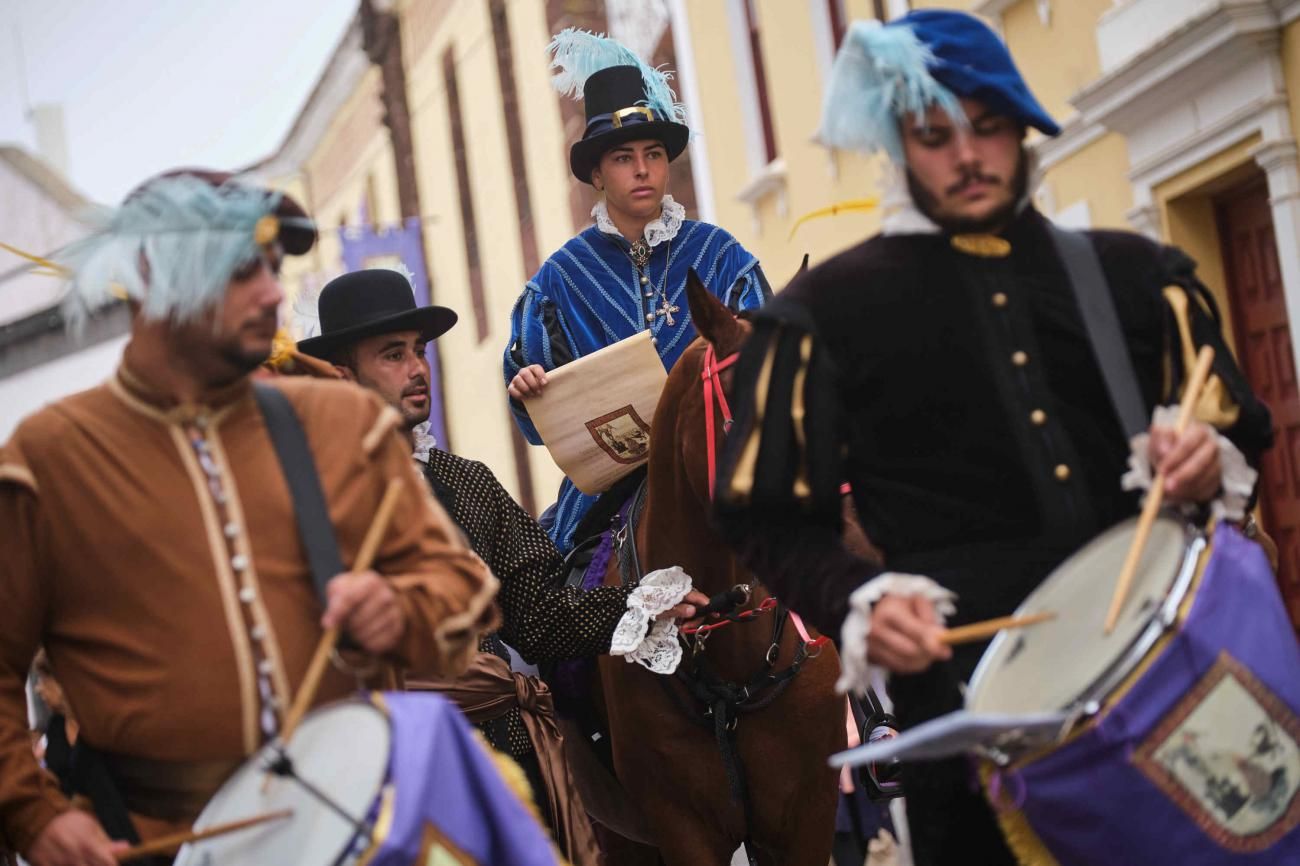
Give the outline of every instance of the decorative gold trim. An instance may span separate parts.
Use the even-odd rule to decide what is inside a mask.
[[[33,475],[27,467],[17,464],[7,463],[0,465],[0,481],[9,481],[28,487],[33,493],[39,493],[39,488]]]
[[[242,529],[234,541],[234,550],[246,558],[248,565],[246,571],[247,584],[254,590],[254,601],[251,607],[254,622],[266,630],[266,638],[261,643],[272,668],[271,677],[278,705],[275,713],[282,724],[284,717],[292,703],[292,694],[273,622],[264,604],[258,575],[248,535],[248,523],[242,510],[242,503],[236,482],[215,424],[207,438],[215,457],[227,498],[228,518]]]
[[[171,425],[168,429],[195,491],[203,521],[222,599],[224,613],[230,633],[240,683],[244,749],[247,756],[258,749],[259,742],[258,705],[254,669],[243,616],[239,608],[234,576],[228,561],[228,551],[214,504],[201,468],[184,433],[179,427]]]
[[[1018,809],[994,802],[988,795],[989,781],[996,769],[988,762],[981,761],[978,769],[981,785],[996,817],[1000,829],[1011,851],[1022,866],[1059,866],[1058,862],[1034,830],[1023,812]]]
[[[959,234],[951,236],[950,243],[953,248],[962,253],[982,258],[1004,258],[1010,255],[1012,248],[1008,241],[995,235],[985,234]]]
[[[116,375],[108,380],[107,384],[108,390],[117,397],[129,408],[136,412],[163,423],[172,423],[172,419],[167,412],[149,404],[132,394],[126,387],[128,380],[134,380],[133,376],[127,372],[123,366],[119,366]]]
[[[754,418],[751,428],[748,432],[727,492],[727,498],[740,502],[747,501],[752,494],[754,484],[757,458],[761,442],[761,429],[770,386],[771,375],[782,326],[778,326],[767,348],[755,389],[754,398]]]
[[[636,115],[643,115],[648,122],[654,122],[655,118],[652,110],[646,106],[633,106],[617,110],[611,114],[611,122],[614,128],[621,128],[624,124],[624,118]]]
[[[806,432],[806,412],[804,392],[812,350],[812,334],[805,334],[800,340],[799,347],[800,365],[793,380],[791,413],[796,440],[799,450],[796,460],[796,472],[793,484],[794,496],[800,500],[809,500],[811,496],[811,489],[808,477],[807,437]]]

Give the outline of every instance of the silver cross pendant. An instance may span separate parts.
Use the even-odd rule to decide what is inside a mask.
[[[664,317],[667,325],[671,326],[676,324],[672,314],[680,311],[679,306],[670,304],[665,294],[661,307],[655,311],[655,315]]]

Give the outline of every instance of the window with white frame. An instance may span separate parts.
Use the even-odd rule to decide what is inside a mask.
[[[776,160],[778,155],[762,47],[760,22],[755,0],[728,0],[728,14],[746,135],[747,148],[752,172],[757,173]]]

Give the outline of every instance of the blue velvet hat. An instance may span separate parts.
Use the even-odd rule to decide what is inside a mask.
[[[1053,136],[1061,130],[1029,90],[1002,40],[978,18],[963,12],[933,9],[914,11],[883,26],[876,22],[854,22],[836,59],[825,102],[819,139],[828,146],[871,151],[883,149],[897,162],[904,161],[897,123],[905,115],[922,113],[935,104],[964,123],[958,97],[976,98],[997,112]]]

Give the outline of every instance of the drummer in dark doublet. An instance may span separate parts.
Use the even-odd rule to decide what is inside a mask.
[[[270,354],[282,294],[277,275],[282,255],[306,253],[317,237],[312,223],[293,201],[212,172],[186,171],[148,181],[88,236],[54,257],[73,272],[65,313],[81,316],[105,303],[115,286],[130,297],[133,330],[120,367],[107,383],[59,401],[24,420],[0,452],[0,828],[0,847],[16,849],[32,864],[113,864],[117,839],[186,829],[229,773],[279,731],[325,627],[340,627],[363,651],[423,674],[454,675],[467,665],[479,632],[494,626],[494,580],[411,470],[396,415],[376,397],[340,383],[281,380],[268,388],[286,398],[305,433],[343,562],[354,560],[388,482],[400,483],[399,511],[378,546],[373,570],[330,576],[324,613],[295,524],[294,503],[271,442],[250,375]],[[99,818],[77,810],[30,754],[23,686],[30,663],[42,645],[80,725],[69,784],[91,798]],[[331,669],[320,683],[319,700],[341,699],[355,691],[355,678]]]
[[[343,275],[323,287],[319,302],[321,334],[298,342],[298,352],[331,361],[340,375],[378,393],[400,413],[421,470],[432,491],[500,582],[501,629],[482,637],[479,654],[465,678],[433,684],[462,706],[493,746],[515,758],[524,767],[566,857],[577,866],[595,862],[596,855],[585,813],[563,760],[548,689],[538,678],[511,672],[507,642],[532,664],[608,653],[614,630],[627,611],[634,587],[599,587],[587,591],[564,585],[563,560],[547,533],[505,490],[487,465],[440,449],[426,431],[430,410],[430,369],[425,346],[456,324],[455,312],[440,306],[417,307],[409,279],[397,270],[371,269]],[[660,617],[685,618],[708,599],[696,591]]]
[[[718,483],[719,517],[753,569],[779,596],[829,634],[842,634],[843,687],[865,686],[868,661],[894,672],[890,688],[904,727],[956,708],[984,644],[951,650],[939,642],[942,609],[955,602],[954,625],[1008,614],[1054,567],[1099,531],[1137,512],[1138,495],[1120,487],[1130,452],[1047,221],[1030,203],[1033,156],[1022,146],[1028,126],[1053,136],[1059,129],[1028,91],[1000,40],[980,21],[962,13],[934,10],[912,13],[886,26],[854,25],[836,62],[820,138],[831,147],[886,150],[896,167],[903,207],[886,217],[882,233],[801,275],[761,313],[736,373],[736,422]],[[1161,425],[1151,429],[1149,458],[1168,473],[1166,501],[1205,504],[1227,489],[1238,517],[1252,492],[1254,463],[1272,439],[1268,410],[1254,398],[1223,341],[1212,299],[1183,253],[1126,231],[1086,232],[1112,297],[1146,410],[1177,401],[1198,345],[1217,350],[1209,396],[1198,404],[1198,420],[1180,438]],[[908,766],[905,782],[917,864],[1013,862],[962,760]],[[847,480],[869,539],[883,552],[884,568],[849,554],[839,541],[841,483]]]

